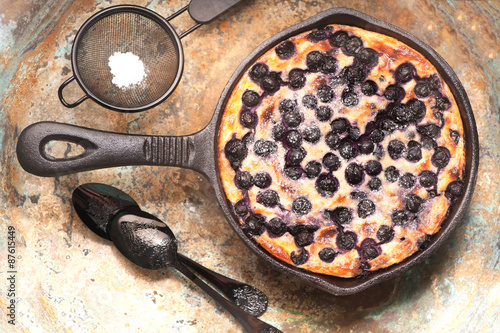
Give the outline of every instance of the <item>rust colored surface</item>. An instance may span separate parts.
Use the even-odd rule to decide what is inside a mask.
[[[494,0],[312,1],[247,1],[184,38],[185,70],[180,84],[168,100],[148,111],[128,114],[110,111],[89,100],[74,109],[66,109],[57,98],[58,86],[71,76],[71,46],[79,27],[94,13],[113,4],[130,3],[144,6],[166,17],[188,3],[184,0],[158,1],[16,1],[0,0],[0,285],[0,332],[242,332],[241,326],[226,312],[190,282],[171,270],[146,271],[126,260],[111,243],[100,238],[85,227],[71,207],[71,194],[78,185],[91,182],[107,183],[133,195],[143,209],[166,221],[177,236],[180,252],[214,270],[257,287],[269,295],[269,309],[261,318],[286,332],[498,332],[500,323],[500,49],[500,3]],[[16,140],[23,128],[38,121],[51,120],[103,130],[135,134],[184,135],[199,131],[208,123],[226,82],[243,59],[260,43],[284,29],[333,6],[350,7],[406,30],[434,48],[454,69],[468,94],[476,119],[480,141],[480,164],[477,186],[469,211],[445,245],[427,261],[403,275],[359,294],[346,297],[335,297],[279,274],[247,249],[229,227],[207,180],[193,171],[170,167],[125,167],[99,170],[52,178],[42,178],[26,173],[20,166],[15,155]],[[15,325],[9,324],[8,226],[15,228],[16,309]],[[171,22],[182,33],[193,24],[186,13]],[[82,95],[81,91],[74,82],[64,96],[74,101]]]

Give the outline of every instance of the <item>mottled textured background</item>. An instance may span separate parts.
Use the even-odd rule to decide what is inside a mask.
[[[258,287],[269,296],[270,306],[262,319],[287,332],[500,332],[500,152],[500,4],[499,0],[301,1],[248,1],[184,38],[185,69],[180,85],[167,101],[146,112],[127,114],[109,111],[88,100],[75,109],[65,109],[57,99],[57,89],[71,74],[70,56],[73,39],[81,24],[94,13],[113,4],[132,3],[145,6],[166,17],[188,1],[128,1],[0,0],[0,183],[0,332],[242,332],[241,326],[199,289],[172,270],[146,271],[129,262],[108,242],[101,239],[85,227],[71,208],[70,197],[76,186],[90,182],[101,182],[113,185],[131,194],[145,210],[167,221],[178,237],[181,252],[215,270]],[[40,120],[52,120],[104,130],[139,134],[180,135],[196,132],[208,123],[225,84],[240,62],[262,41],[288,27],[333,6],[351,7],[406,30],[436,49],[453,67],[468,93],[477,122],[480,141],[480,169],[475,193],[467,214],[444,246],[426,262],[397,278],[353,296],[335,297],[279,274],[248,250],[229,227],[207,180],[193,171],[170,167],[126,167],[101,170],[54,178],[40,178],[22,171],[15,156],[15,146],[20,130]],[[6,315],[7,267],[7,226],[14,226],[17,234],[17,319],[15,327],[8,324]],[[193,23],[186,14],[172,22],[181,32]],[[77,99],[81,93],[75,83],[66,93],[69,99]]]

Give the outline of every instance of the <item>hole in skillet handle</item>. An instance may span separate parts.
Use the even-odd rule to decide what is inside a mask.
[[[471,200],[476,182],[479,162],[479,154],[478,135],[474,116],[465,90],[453,70],[441,56],[429,46],[407,32],[388,23],[384,22],[352,9],[346,8],[334,8],[320,13],[298,24],[286,29],[265,41],[246,58],[237,69],[227,84],[217,107],[218,117],[218,123],[220,123],[227,99],[245,71],[254,64],[261,55],[288,38],[309,30],[322,27],[330,24],[340,24],[349,25],[376,32],[395,38],[413,48],[425,56],[436,68],[449,87],[457,102],[463,122],[466,147],[466,166],[464,171],[463,180],[465,185],[463,195],[449,208],[447,217],[443,222],[440,231],[431,237],[425,250],[421,250],[402,262],[381,270],[354,278],[341,278],[313,273],[287,264],[275,258],[254,241],[244,234],[238,222],[238,218],[233,213],[230,204],[221,189],[220,177],[216,194],[230,224],[242,240],[257,254],[280,271],[321,290],[337,296],[343,296],[355,294],[382,282],[397,277],[431,256],[446,240],[464,215]]]

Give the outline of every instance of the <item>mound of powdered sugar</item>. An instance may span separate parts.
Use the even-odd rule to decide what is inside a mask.
[[[146,76],[144,64],[143,63],[138,56],[130,52],[123,53],[119,52],[115,52],[114,54],[109,57],[108,64],[111,70],[113,76],[112,83],[116,85],[121,88],[129,87],[129,86],[141,83],[145,76]]]

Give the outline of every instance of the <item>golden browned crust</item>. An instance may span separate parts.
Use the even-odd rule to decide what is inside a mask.
[[[273,47],[256,62],[266,64],[270,71],[278,73],[285,83],[292,68],[307,70],[306,57],[312,50],[332,55],[338,60],[336,73],[306,72],[306,85],[300,89],[293,89],[284,83],[275,93],[268,93],[245,72],[230,97],[222,118],[218,139],[218,160],[221,180],[227,198],[233,205],[242,200],[248,204],[249,214],[241,214],[240,221],[243,228],[249,216],[262,215],[263,226],[248,232],[261,246],[280,260],[313,272],[343,277],[352,277],[360,274],[363,270],[374,271],[400,262],[417,251],[427,236],[435,234],[439,230],[454,197],[445,191],[450,183],[461,179],[465,163],[463,130],[461,118],[453,96],[433,65],[419,53],[394,38],[350,26],[332,25],[326,30],[328,37],[340,30],[361,38],[364,47],[374,49],[378,55],[378,63],[370,68],[366,80],[373,80],[378,85],[378,94],[369,97],[360,92],[359,83],[353,86],[360,100],[356,106],[346,107],[341,100],[342,91],[348,86],[344,83],[335,85],[332,80],[355,61],[353,56],[346,55],[342,48],[332,47],[328,39],[314,42],[308,39],[309,31],[290,38],[297,51],[289,59],[280,59]],[[405,124],[391,133],[387,132],[379,145],[385,149],[384,154],[360,154],[349,160],[340,157],[341,167],[331,173],[338,181],[338,188],[332,196],[326,197],[320,194],[315,186],[316,179],[303,175],[297,181],[284,176],[286,145],[273,139],[272,128],[284,120],[278,105],[285,99],[296,100],[304,119],[297,129],[302,133],[307,126],[314,124],[321,130],[321,139],[316,143],[303,142],[302,146],[307,153],[299,166],[303,169],[309,161],[321,161],[325,153],[332,152],[339,157],[339,151],[328,146],[325,141],[325,135],[332,130],[331,123],[334,119],[345,118],[363,134],[368,131],[367,126],[382,110],[389,109],[390,101],[382,96],[387,87],[396,83],[395,70],[403,63],[410,63],[415,67],[418,78],[436,78],[439,93],[432,93],[427,97],[418,97],[426,106],[426,116],[417,123]],[[386,152],[389,142],[395,139],[404,142],[406,149],[411,140],[422,143],[424,136],[416,127],[432,123],[441,126],[439,136],[433,141],[449,150],[451,157],[445,167],[439,169],[431,160],[436,149],[421,148],[422,158],[416,162],[410,162],[404,156],[395,160]],[[254,175],[258,172],[267,172],[273,181],[268,188],[279,194],[279,205],[267,207],[256,199],[265,189],[253,186],[248,190],[241,190],[234,184],[237,170],[247,171]],[[368,188],[368,182],[372,177],[365,173],[363,182],[352,187],[345,179],[345,168],[354,161],[364,167],[369,160],[379,160],[384,171],[378,176],[382,183],[381,190],[373,191]],[[301,100],[305,94],[317,95],[317,89],[324,85],[332,86],[336,97],[331,101],[317,104],[330,106],[334,113],[328,121],[319,122],[314,111],[303,106]],[[224,150],[231,139],[242,139],[246,134],[248,153],[239,166],[232,166]],[[407,212],[410,220],[400,225],[391,218],[396,210],[405,210],[408,194],[414,194],[425,200],[417,213]],[[409,173],[417,177],[416,184],[410,188],[403,188],[398,181],[390,182],[383,175],[389,166],[395,166],[401,174]],[[331,211],[338,207],[347,207],[352,213],[352,222],[342,225],[325,217],[325,211]],[[357,210],[361,199],[351,196],[356,191],[365,193],[367,199],[375,204],[375,213],[362,218]],[[264,158],[253,153],[256,140],[276,141],[276,151]],[[307,226],[313,241],[298,247],[296,237],[290,233],[290,226]],[[282,236],[273,235],[266,224],[274,217],[280,217],[289,228]],[[338,246],[338,235],[353,231],[357,236],[355,248],[345,250]],[[313,206],[306,215],[298,215],[292,209],[292,202],[299,197],[305,197]],[[240,112],[246,108],[257,116],[256,129],[246,128],[240,123]],[[437,184],[431,188],[423,188],[419,176],[425,169],[438,174]],[[399,103],[404,104],[417,97],[414,91],[417,78],[401,84],[406,94]],[[255,107],[244,106],[242,96],[248,90],[256,92],[261,98]],[[380,241],[376,233],[383,224],[392,228],[395,236],[389,241]],[[319,252],[328,246],[337,254],[331,263],[320,259]],[[436,107],[436,98],[439,94],[451,103],[443,111]],[[363,252],[368,244],[377,249],[377,255]],[[308,254],[306,260],[291,260],[304,252]],[[323,165],[322,173],[328,173]]]

